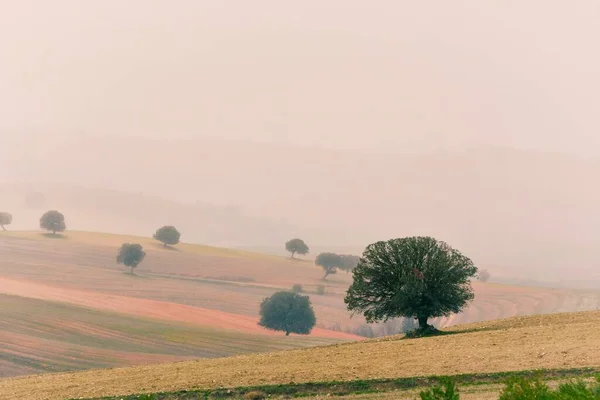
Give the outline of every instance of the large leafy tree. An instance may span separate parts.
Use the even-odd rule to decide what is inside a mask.
[[[55,234],[58,232],[62,232],[66,230],[65,218],[63,214],[54,210],[52,210],[45,213],[40,219],[40,227]]]
[[[325,274],[322,279],[326,279],[329,275],[337,273],[337,269],[341,267],[343,263],[341,256],[334,253],[327,252],[323,253],[320,253],[315,260],[315,264],[319,266],[323,269]]]
[[[303,255],[308,254],[309,250],[309,248],[303,240],[298,238],[294,238],[294,239],[289,240],[285,245],[286,250],[291,253],[291,257],[293,258],[296,253]]]
[[[135,274],[133,273],[134,269],[142,262],[146,255],[143,248],[140,244],[136,244],[124,243],[118,251],[117,255],[116,260],[118,264],[122,264],[131,268],[131,275]]]
[[[0,212],[0,228],[1,226],[2,230],[6,230],[5,227],[5,225],[10,225],[12,222],[13,217],[12,216],[10,213],[2,212]]]
[[[353,282],[346,295],[345,302],[350,311],[363,314],[368,322],[384,321],[396,317],[417,318],[421,330],[428,327],[428,319],[460,312],[474,297],[470,281],[477,273],[477,269],[471,260],[445,243],[430,237],[409,237],[378,242],[368,246],[354,271]]]
[[[153,237],[154,239],[159,241],[163,243],[165,247],[168,245],[175,245],[179,243],[181,235],[178,231],[174,226],[164,226],[157,230]]]
[[[260,320],[259,325],[272,330],[285,332],[287,337],[290,333],[303,334],[309,334],[316,323],[316,318],[310,301],[308,296],[302,296],[298,294],[286,291],[282,291],[274,294],[270,297],[263,300],[260,307]]]

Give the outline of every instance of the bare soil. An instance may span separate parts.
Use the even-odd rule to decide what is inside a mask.
[[[68,374],[56,374],[0,380],[0,397],[7,400],[32,398],[39,399],[55,399],[120,395],[144,392],[169,391],[197,388],[227,387],[298,382],[367,379],[510,371],[537,369],[600,367],[600,312],[587,312],[526,317],[462,326],[443,336],[409,340],[398,337],[316,348],[206,360],[201,360],[121,369],[99,370]]]

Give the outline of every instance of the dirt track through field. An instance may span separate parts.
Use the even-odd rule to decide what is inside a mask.
[[[69,303],[84,307],[133,315],[187,323],[219,329],[225,329],[256,334],[273,335],[281,334],[264,329],[257,325],[257,318],[227,313],[220,311],[160,301],[113,295],[55,287],[27,281],[0,278],[0,293],[50,301]],[[311,334],[313,336],[328,338],[352,340],[360,340],[360,337],[344,333],[315,328]]]

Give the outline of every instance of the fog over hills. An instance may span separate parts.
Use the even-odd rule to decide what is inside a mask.
[[[358,0],[305,1],[293,4],[274,0],[240,1],[130,1],[26,0],[6,4],[0,15],[0,114],[0,206],[16,215],[12,228],[35,228],[39,211],[21,209],[25,193],[38,187],[46,194],[48,205],[64,210],[71,228],[149,234],[161,223],[178,224],[188,241],[279,251],[288,236],[302,236],[314,248],[359,252],[372,241],[407,235],[431,235],[447,241],[489,269],[493,275],[575,282],[600,287],[596,242],[600,228],[599,204],[600,148],[598,105],[600,58],[594,49],[600,33],[598,1],[567,2],[538,0],[497,4],[473,0],[426,2],[383,0],[376,5]]]
[[[150,232],[159,223],[176,223],[185,227],[187,240],[227,245],[276,248],[290,235],[301,235],[316,247],[343,247],[360,251],[364,245],[377,240],[409,235],[432,235],[449,242],[494,271],[494,275],[555,280],[598,282],[600,275],[594,267],[600,259],[594,250],[600,224],[600,216],[595,212],[600,196],[593,182],[600,172],[600,162],[564,155],[499,148],[482,148],[459,152],[401,155],[365,153],[228,141],[79,137],[40,145],[34,154],[25,146],[15,146],[11,154],[12,181],[47,182],[39,186],[54,206],[68,209],[73,227],[130,233]],[[37,187],[12,186],[17,192]]]

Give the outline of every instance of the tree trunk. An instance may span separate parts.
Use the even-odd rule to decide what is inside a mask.
[[[285,335],[286,333],[286,336],[289,336],[290,332],[288,331],[286,331]]]
[[[4,226],[3,224],[2,226],[1,226],[3,231],[7,231],[6,230]]]
[[[167,247],[167,243],[163,243],[164,247],[166,248]]]
[[[292,251],[291,254],[291,258],[294,259],[295,251]]]
[[[428,318],[427,316],[418,316],[418,320],[419,326],[420,329],[424,329],[428,327],[429,325],[427,324]]]
[[[130,272],[133,277],[134,273],[134,267],[132,266],[133,267],[129,267],[131,268],[131,272]]]
[[[327,271],[322,279],[322,280],[326,280],[327,277],[330,273]]]

